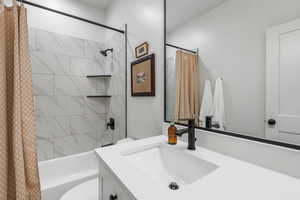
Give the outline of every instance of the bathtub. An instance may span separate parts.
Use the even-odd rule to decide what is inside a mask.
[[[73,187],[79,184],[94,178],[98,177],[98,161],[94,151],[90,152],[84,153],[61,158],[48,161],[39,162],[39,169],[41,184],[42,196],[42,200],[59,200],[62,195]]]

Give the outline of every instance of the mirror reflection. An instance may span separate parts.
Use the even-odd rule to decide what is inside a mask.
[[[166,59],[166,121],[173,121],[182,122],[181,118],[195,118],[199,127],[237,133],[250,136],[300,145],[300,96],[299,92],[300,79],[300,0],[188,0],[184,1],[176,0],[167,0],[167,30]]]

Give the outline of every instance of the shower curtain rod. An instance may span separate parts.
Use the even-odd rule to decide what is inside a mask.
[[[98,26],[115,31],[120,33],[125,34],[125,31],[102,24],[101,24],[97,22],[86,19],[70,14],[57,10],[44,6],[24,0],[15,0],[17,1],[31,6],[35,7],[52,12],[62,15],[72,18],[88,23]]]
[[[166,46],[167,46],[178,49],[182,50],[196,54],[197,54],[197,52],[192,50],[190,50],[177,46],[167,43],[166,42]]]

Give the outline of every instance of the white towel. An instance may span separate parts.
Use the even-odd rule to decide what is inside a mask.
[[[203,95],[202,102],[201,106],[199,119],[201,123],[201,126],[205,126],[206,120],[206,116],[211,116],[213,115],[212,111],[213,99],[212,93],[211,84],[209,80],[206,80],[205,83],[204,93]]]
[[[213,104],[213,123],[218,123],[220,126],[219,130],[225,130],[225,115],[224,100],[223,85],[221,77],[220,79],[219,77],[216,81]]]

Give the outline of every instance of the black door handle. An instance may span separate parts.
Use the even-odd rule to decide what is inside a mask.
[[[272,126],[276,125],[276,123],[277,123],[275,119],[269,119],[268,122],[269,125]]]

